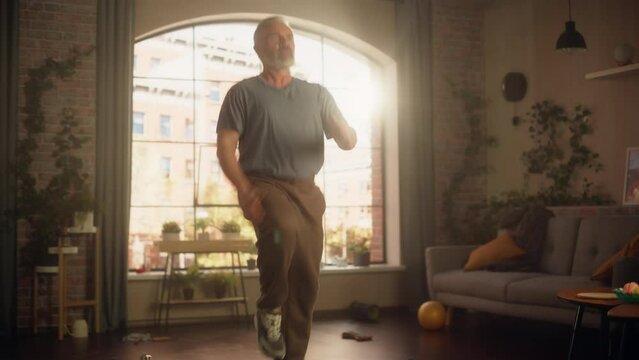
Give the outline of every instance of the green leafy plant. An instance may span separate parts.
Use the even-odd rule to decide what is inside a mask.
[[[181,228],[179,224],[175,221],[168,221],[162,224],[162,232],[165,233],[177,233],[181,232]]]
[[[204,233],[206,229],[210,224],[211,226],[211,219],[209,218],[198,218],[196,221],[195,225],[196,229],[200,231],[202,233]]]
[[[200,286],[203,292],[207,297],[212,297],[214,294],[216,298],[220,298],[224,297],[229,287],[236,285],[237,279],[233,273],[227,272],[212,272],[204,275],[200,282]]]
[[[87,183],[89,175],[84,172],[84,162],[78,155],[91,137],[79,134],[78,128],[79,124],[75,117],[75,110],[65,106],[61,111],[57,131],[53,138],[52,159],[57,172],[53,174],[45,185],[39,184],[35,172],[32,168],[34,161],[34,154],[38,153],[42,135],[48,131],[42,102],[45,93],[55,88],[54,78],[63,81],[69,79],[74,73],[82,58],[92,52],[92,48],[85,51],[73,48],[69,57],[64,60],[58,60],[48,57],[41,66],[28,70],[24,90],[26,115],[22,121],[24,134],[17,143],[16,160],[13,166],[17,181],[15,218],[26,220],[29,226],[28,241],[22,251],[25,264],[32,265],[39,261],[45,261],[47,247],[56,245],[58,239],[71,224],[75,212],[93,211],[96,205],[93,195]]]
[[[228,220],[230,221],[226,221],[222,224],[221,231],[224,233],[239,233],[241,229],[239,223],[233,220]]]
[[[521,159],[526,171],[524,175],[527,182],[534,177],[540,177],[549,182],[534,193],[523,190],[508,191],[493,197],[482,203],[472,206],[463,223],[467,224],[468,232],[476,242],[484,242],[496,235],[498,223],[502,216],[515,208],[530,205],[553,206],[604,205],[613,203],[609,195],[596,191],[594,184],[587,176],[582,175],[586,169],[596,173],[604,169],[599,160],[599,155],[583,143],[584,137],[593,133],[593,128],[590,119],[591,111],[583,105],[577,105],[571,115],[562,107],[547,100],[533,104],[527,118],[523,118],[517,126],[527,125],[527,131],[533,143],[533,148],[523,152]]]
[[[202,277],[202,273],[197,265],[190,265],[186,271],[177,271],[172,273],[173,280],[177,284],[183,288],[194,288],[194,287],[198,280]]]
[[[364,237],[348,242],[347,243],[347,249],[353,253],[356,254],[360,254],[369,253],[370,251],[370,239],[366,237]]]
[[[603,169],[603,165],[599,162],[599,154],[583,143],[584,137],[593,133],[593,128],[590,120],[591,110],[582,105],[577,105],[571,115],[561,106],[547,100],[533,104],[527,118],[522,121],[521,125],[528,125],[527,131],[535,147],[522,153],[522,162],[526,168],[528,177],[536,175],[542,176],[550,181],[550,185],[545,186],[540,189],[538,196],[547,206],[558,205],[572,205],[583,204],[600,205],[613,203],[609,195],[595,192],[594,184],[587,176],[583,175],[583,170],[589,170],[597,174]],[[568,140],[563,135],[566,131],[570,134]]]

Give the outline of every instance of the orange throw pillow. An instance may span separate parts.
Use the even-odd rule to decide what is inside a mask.
[[[639,234],[631,240],[619,251],[612,256],[597,268],[590,278],[593,280],[604,281],[602,282],[611,283],[612,279],[612,274],[613,266],[624,257],[631,256],[639,256]]]
[[[525,251],[516,244],[509,231],[500,231],[496,238],[481,246],[472,251],[464,267],[464,270],[479,270],[484,268],[488,265],[519,256],[525,254]]]

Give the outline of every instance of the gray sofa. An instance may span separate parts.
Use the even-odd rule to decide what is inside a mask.
[[[639,215],[614,216],[556,216],[550,219],[539,272],[520,272],[462,271],[469,254],[477,246],[435,246],[426,249],[427,283],[431,299],[441,302],[451,310],[455,308],[462,308],[518,317],[569,324],[574,321],[575,307],[567,302],[557,299],[556,294],[560,289],[575,288],[604,287],[611,285],[591,280],[590,276],[602,263],[619,250],[635,235],[639,234]],[[599,319],[597,313],[586,311],[583,318],[583,324],[587,326],[597,326]]]

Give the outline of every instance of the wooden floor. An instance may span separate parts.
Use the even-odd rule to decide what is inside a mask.
[[[306,360],[412,360],[467,359],[477,360],[520,359],[566,359],[570,335],[570,327],[548,323],[501,317],[480,313],[461,313],[454,318],[454,327],[448,330],[436,331],[423,331],[417,324],[414,316],[406,311],[383,312],[379,323],[366,323],[356,322],[344,317],[324,317],[316,320]],[[256,349],[255,332],[247,324],[223,323],[173,326],[167,329],[147,328],[130,329],[127,333],[110,333],[90,336],[84,339],[66,338],[60,342],[56,340],[54,333],[40,334],[36,336],[21,336],[7,344],[2,344],[2,359],[23,359],[27,360],[49,359],[80,360],[95,359],[106,360],[117,359],[138,360],[144,354],[151,354],[153,360],[175,359],[180,360],[239,359],[244,360],[265,359]],[[576,359],[592,359],[597,352],[597,332],[586,328],[580,335]],[[132,342],[122,341],[123,337],[132,333],[149,333],[152,337],[169,336],[167,341]],[[373,340],[369,342],[359,342],[341,339],[341,333],[345,331],[355,331],[373,336]]]

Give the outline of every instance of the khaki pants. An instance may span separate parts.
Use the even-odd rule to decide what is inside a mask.
[[[299,360],[304,359],[310,335],[313,310],[319,288],[319,269],[323,247],[323,236],[322,219],[325,209],[325,203],[323,195],[312,179],[290,181],[257,176],[250,176],[251,181],[262,196],[262,203],[266,214],[262,223],[256,228],[258,255],[257,263],[260,273],[261,295],[257,302],[257,308],[269,310],[281,307],[283,316],[282,330],[284,335],[287,349],[286,360]]]

